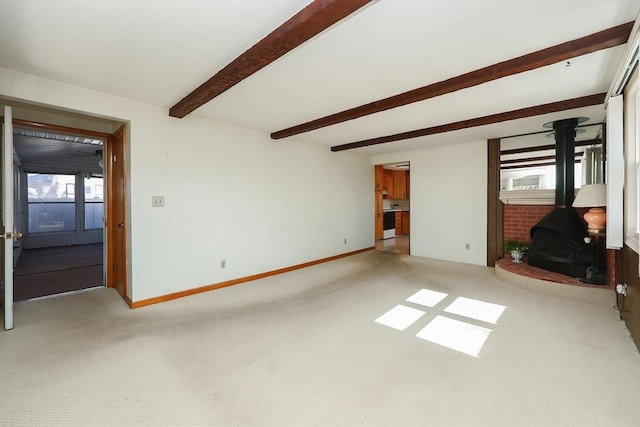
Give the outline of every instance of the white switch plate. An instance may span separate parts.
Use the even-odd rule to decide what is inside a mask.
[[[152,196],[152,207],[164,207],[165,205],[165,200],[164,196]]]

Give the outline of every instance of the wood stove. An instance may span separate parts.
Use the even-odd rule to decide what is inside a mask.
[[[556,176],[555,209],[538,222],[530,231],[531,243],[528,253],[528,264],[532,266],[578,278],[585,278],[587,274],[587,269],[591,264],[590,246],[583,239],[588,236],[586,225],[572,206],[574,194],[575,130],[580,118],[574,118],[556,121],[551,124],[554,131],[556,143]]]

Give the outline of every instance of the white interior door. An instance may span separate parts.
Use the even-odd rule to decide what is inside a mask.
[[[13,258],[13,238],[18,236],[14,232],[14,200],[13,196],[14,188],[14,174],[12,114],[11,107],[4,106],[4,121],[1,142],[2,164],[2,238],[2,264],[3,299],[2,304],[4,315],[4,329],[9,330],[13,328],[13,275],[14,271]]]

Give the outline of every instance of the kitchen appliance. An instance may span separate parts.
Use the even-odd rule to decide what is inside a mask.
[[[395,238],[396,233],[395,230],[395,211],[389,211],[387,212],[383,212],[383,239]]]

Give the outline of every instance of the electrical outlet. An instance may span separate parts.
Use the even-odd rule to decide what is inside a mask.
[[[347,242],[347,238],[344,238],[344,243],[346,246]]]
[[[152,196],[152,207],[164,207],[165,205],[165,200],[164,196]]]
[[[224,260],[220,260],[220,267],[221,269],[225,269],[226,267],[226,260],[222,259]]]
[[[470,250],[470,243],[465,243],[465,250]]]

